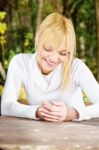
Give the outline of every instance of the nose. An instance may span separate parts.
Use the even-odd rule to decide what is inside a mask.
[[[53,52],[50,57],[50,61],[54,63],[56,63],[60,62],[60,57],[58,53],[59,52]]]

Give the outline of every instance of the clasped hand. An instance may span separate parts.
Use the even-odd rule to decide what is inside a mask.
[[[42,119],[46,121],[55,122],[61,122],[66,120],[68,112],[68,107],[62,102],[57,101],[53,101],[52,103],[47,102],[43,102],[45,103],[37,109],[36,115],[37,117]]]

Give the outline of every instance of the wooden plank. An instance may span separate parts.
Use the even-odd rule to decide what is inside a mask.
[[[18,150],[63,150],[99,150],[99,119],[93,119],[89,121],[75,122],[70,122],[54,123],[41,121],[37,121],[26,119],[11,117],[1,116],[0,119],[0,148],[4,150],[9,150],[13,149]]]

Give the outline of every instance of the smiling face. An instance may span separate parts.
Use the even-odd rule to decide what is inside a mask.
[[[35,47],[37,51],[37,61],[42,73],[47,75],[48,74],[52,71],[61,63],[62,65],[62,72],[61,89],[63,90],[69,87],[71,79],[71,70],[74,57],[75,59],[76,49],[76,41],[74,28],[72,23],[71,20],[65,17],[58,13],[53,13],[49,15],[48,15],[40,25],[37,29],[35,40]]]
[[[50,73],[52,71],[61,63],[63,63],[67,58],[68,60],[69,54],[69,52],[66,48],[66,41],[64,38],[60,44],[59,43],[57,47],[56,44],[49,39],[49,40],[46,41],[42,47],[42,49],[40,49],[37,53],[37,61],[41,70],[42,73],[46,75]]]

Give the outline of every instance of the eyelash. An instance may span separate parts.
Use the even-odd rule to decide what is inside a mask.
[[[67,55],[67,53],[65,54],[61,54],[60,52],[60,55],[65,56]]]
[[[53,50],[50,49],[47,49],[44,45],[44,50],[49,52]],[[60,55],[64,56],[68,55],[66,54],[68,53],[64,54],[59,53]]]
[[[48,51],[52,51],[51,50],[46,48],[45,46],[44,49],[44,50]]]

